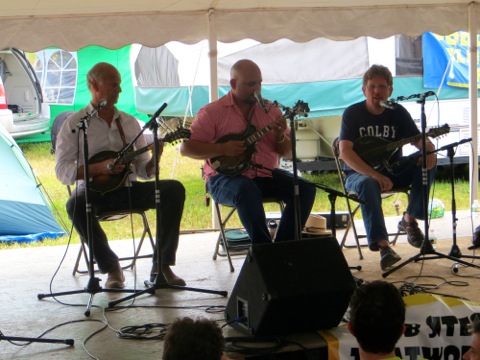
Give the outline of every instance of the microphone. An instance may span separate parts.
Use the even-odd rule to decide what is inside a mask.
[[[160,122],[157,122],[157,119],[163,111],[167,106],[167,103],[163,103],[163,105],[152,115],[151,119],[147,122],[145,126],[149,128],[150,130],[154,130],[154,129],[157,125]]]
[[[391,100],[383,101],[385,100],[380,101],[380,106],[387,109],[391,109],[393,110],[397,108],[397,104],[394,99],[389,99]]]
[[[258,90],[254,92],[254,95],[257,101],[260,105],[266,114],[267,112],[268,114],[268,110],[265,105],[265,101],[263,99],[261,94],[259,90]]]
[[[79,123],[71,130],[72,133],[76,133],[76,128],[88,127],[91,117],[92,117],[99,112],[98,111],[102,108],[107,104],[107,99],[103,99],[98,102],[97,107],[93,107],[93,110],[80,119]]]
[[[156,119],[167,106],[167,103],[164,103],[154,114],[152,117],[152,119]]]
[[[103,99],[99,101],[96,108],[97,110],[97,111],[104,107],[107,103],[107,100],[105,99]]]

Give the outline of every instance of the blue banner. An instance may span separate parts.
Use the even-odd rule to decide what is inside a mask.
[[[424,87],[438,88],[442,86],[453,87],[468,88],[469,80],[469,59],[470,55],[468,51],[470,43],[470,37],[468,32],[457,32],[446,36],[442,36],[431,33],[424,33],[422,42],[423,46],[424,82]],[[477,88],[479,87],[478,80],[478,58],[477,61]],[[479,42],[479,36],[477,36],[477,45]]]

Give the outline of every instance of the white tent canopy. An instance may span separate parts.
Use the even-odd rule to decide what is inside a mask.
[[[140,43],[146,46],[155,47],[172,40],[193,43],[209,37],[209,18],[214,14],[214,27],[219,41],[230,42],[250,37],[266,44],[282,37],[301,42],[321,37],[339,40],[351,39],[366,35],[381,38],[397,34],[418,35],[426,31],[447,34],[460,30],[468,30],[468,8],[477,5],[469,0],[298,0],[244,0],[240,1],[226,0],[90,0],[76,1],[54,0],[22,0],[10,1],[2,0],[0,8],[0,48],[13,46],[29,51],[36,51],[53,45],[67,50],[76,50],[88,45],[99,45],[110,48],[118,48],[130,43]]]
[[[54,0],[18,0],[14,1],[0,0],[0,48],[15,47],[31,52],[54,46],[67,50],[75,50],[90,45],[98,45],[110,48],[118,48],[128,44],[137,43],[150,47],[156,47],[173,40],[189,43],[195,43],[204,39],[209,39],[211,59],[211,98],[217,97],[216,41],[230,42],[248,38],[267,43],[283,38],[303,42],[321,37],[337,40],[355,39],[361,36],[384,38],[398,34],[414,36],[428,31],[444,35],[462,30],[471,33],[471,69],[476,69],[477,49],[476,36],[480,22],[478,4],[469,0],[251,0],[236,1],[232,0],[90,0],[76,1]],[[471,117],[471,130],[474,152],[470,162],[472,174],[478,174],[477,135],[477,86],[470,87]],[[472,179],[471,198],[477,198],[477,175]],[[470,83],[477,84],[477,71],[471,71]]]

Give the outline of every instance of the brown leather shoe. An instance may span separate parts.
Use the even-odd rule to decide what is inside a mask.
[[[171,269],[169,265],[164,265],[162,264],[161,268],[163,276],[169,285],[184,286],[186,286],[186,282],[181,278],[176,275]]]
[[[105,287],[110,289],[113,288],[124,288],[124,283],[125,279],[122,268],[121,267],[119,263],[118,262],[114,271],[108,273],[108,277],[106,283],[105,282]]]

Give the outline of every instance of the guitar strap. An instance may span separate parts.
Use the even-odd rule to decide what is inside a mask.
[[[124,149],[127,145],[127,143],[124,131],[120,121],[120,117],[118,117],[115,119],[123,144]],[[129,178],[128,175],[124,183],[126,184],[131,187],[131,183]]]
[[[123,128],[121,124],[120,119],[118,116],[115,120],[123,143],[124,147],[127,145],[127,144],[124,131],[123,132]]]
[[[252,119],[255,109],[255,103],[251,108],[249,112],[248,116],[246,120],[247,120],[247,127],[251,125],[252,125]]]

